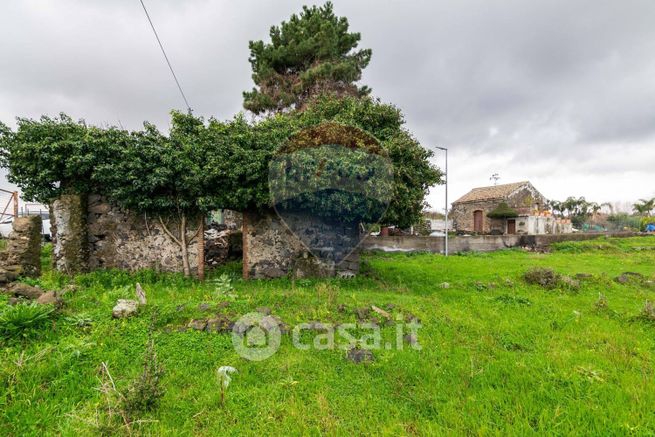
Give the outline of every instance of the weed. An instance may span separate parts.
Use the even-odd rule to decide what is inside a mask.
[[[223,273],[218,277],[211,281],[214,287],[215,296],[220,300],[234,300],[239,297],[237,294],[233,293],[234,289],[232,282],[232,278],[228,273]]]
[[[495,301],[509,305],[523,305],[530,306],[532,303],[530,299],[524,297],[505,294],[494,298],[494,302]]]
[[[70,316],[64,317],[64,321],[74,327],[81,328],[85,328],[91,326],[93,322],[93,320],[88,314],[84,313],[74,314]]]
[[[161,382],[164,372],[158,360],[153,338],[153,334],[158,316],[158,312],[156,308],[152,313],[148,335],[148,339],[143,361],[143,370],[137,379],[132,382],[124,398],[123,405],[125,411],[129,418],[132,418],[143,413],[155,410],[159,405],[159,403],[165,392]]]
[[[584,378],[591,382],[604,382],[604,378],[601,376],[601,372],[590,367],[586,366],[578,366],[575,371]]]
[[[599,292],[599,296],[597,300],[594,305],[597,311],[605,311],[609,308],[608,304],[608,300],[606,296],[604,294],[600,293]]]
[[[149,338],[146,351],[143,362],[143,370],[139,376],[130,386],[124,398],[124,409],[128,417],[131,419],[143,413],[155,410],[164,394],[164,390],[161,383],[161,379],[163,375],[163,369],[159,363],[152,338]]]
[[[21,336],[26,337],[32,335],[45,326],[52,317],[54,312],[54,307],[51,305],[42,305],[33,302],[29,303],[21,303],[11,306],[5,306],[0,313],[0,334],[9,337]]]
[[[226,391],[231,381],[230,373],[235,373],[238,371],[234,367],[228,366],[222,366],[217,369],[217,374],[219,381],[220,395],[221,403],[221,407],[225,407],[225,397]]]
[[[338,289],[333,284],[329,283],[320,283],[316,286],[316,290],[318,297],[329,305],[332,306],[336,304]]]

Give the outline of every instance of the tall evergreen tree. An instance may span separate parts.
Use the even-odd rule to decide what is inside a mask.
[[[356,49],[361,38],[359,33],[349,32],[349,24],[347,18],[335,16],[332,3],[328,1],[323,7],[304,7],[299,15],[293,14],[290,19],[270,29],[271,42],[257,41],[250,41],[250,61],[253,72],[252,78],[257,86],[250,91],[244,92],[244,108],[258,114],[266,112],[280,112],[290,108],[301,109],[312,96],[328,92],[341,96],[369,95],[370,89],[365,86],[359,87],[354,83],[361,79],[362,70],[368,65],[372,53],[370,49]]]

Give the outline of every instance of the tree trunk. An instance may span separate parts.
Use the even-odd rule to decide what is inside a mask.
[[[198,279],[202,281],[205,279],[205,270],[204,237],[204,222],[205,218],[202,214],[199,221],[197,234],[198,238],[198,265],[197,267]]]
[[[179,239],[182,254],[183,270],[185,277],[190,277],[191,272],[188,253],[187,232],[187,220],[186,215],[183,215],[180,222],[180,241]]]
[[[191,277],[191,271],[189,258],[188,247],[202,230],[200,226],[195,234],[191,239],[187,239],[187,217],[185,214],[180,216],[179,231],[179,239],[171,232],[161,216],[159,217],[159,221],[164,231],[172,241],[180,247],[182,258],[183,270],[185,277]],[[198,273],[204,275],[204,261],[199,264],[199,269]],[[201,240],[199,244],[204,245],[204,235],[201,234]],[[198,250],[201,252],[204,246]],[[201,263],[203,269],[201,273],[201,269]]]

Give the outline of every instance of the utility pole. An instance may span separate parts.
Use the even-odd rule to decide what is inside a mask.
[[[445,235],[444,254],[447,258],[448,254],[448,228],[449,230],[448,221],[449,210],[448,199],[448,181],[449,183],[448,174],[448,149],[443,147],[438,147],[436,148],[445,152],[445,177],[446,181],[445,188],[445,219],[444,221]]]

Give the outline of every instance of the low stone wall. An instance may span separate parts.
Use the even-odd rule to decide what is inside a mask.
[[[182,259],[180,247],[166,234],[163,227],[157,218],[127,212],[111,205],[100,196],[92,195],[85,199],[75,195],[62,196],[53,203],[51,210],[51,221],[54,250],[54,264],[57,269],[69,273],[75,273],[100,268],[118,268],[132,271],[147,268],[163,271],[182,272]],[[188,247],[191,270],[196,271],[198,263],[198,243],[203,238],[197,238]],[[188,225],[187,238],[191,238],[197,230],[197,223],[193,222]],[[178,227],[176,222],[169,222],[166,227],[177,237]]]
[[[282,277],[292,273],[297,277],[310,277],[349,276],[359,271],[359,255],[357,251],[352,253],[342,262],[336,266],[331,266],[318,261],[296,235],[294,235],[279,217],[272,211],[260,213],[254,212],[243,213],[243,277],[255,279]],[[331,241],[325,242],[326,249],[333,250],[339,249],[332,240],[347,237],[351,237],[348,232],[342,232],[332,238],[329,231],[316,220],[307,217],[295,219],[307,221],[306,232]]]
[[[8,238],[7,245],[4,251],[0,252],[0,282],[8,282],[13,280],[20,276],[35,277],[39,276],[41,271],[40,252],[41,254],[41,239],[42,221],[40,216],[17,217],[13,223],[13,229]]]
[[[544,248],[556,242],[571,241],[580,241],[598,238],[602,236],[619,237],[627,237],[636,236],[642,234],[621,232],[622,233],[601,233],[542,235],[505,235],[459,236],[449,238],[449,253],[455,253],[471,251],[486,252],[516,247]],[[394,236],[383,237],[368,236],[361,245],[362,250],[374,251],[376,250],[388,252],[421,252],[444,253],[444,237]]]

